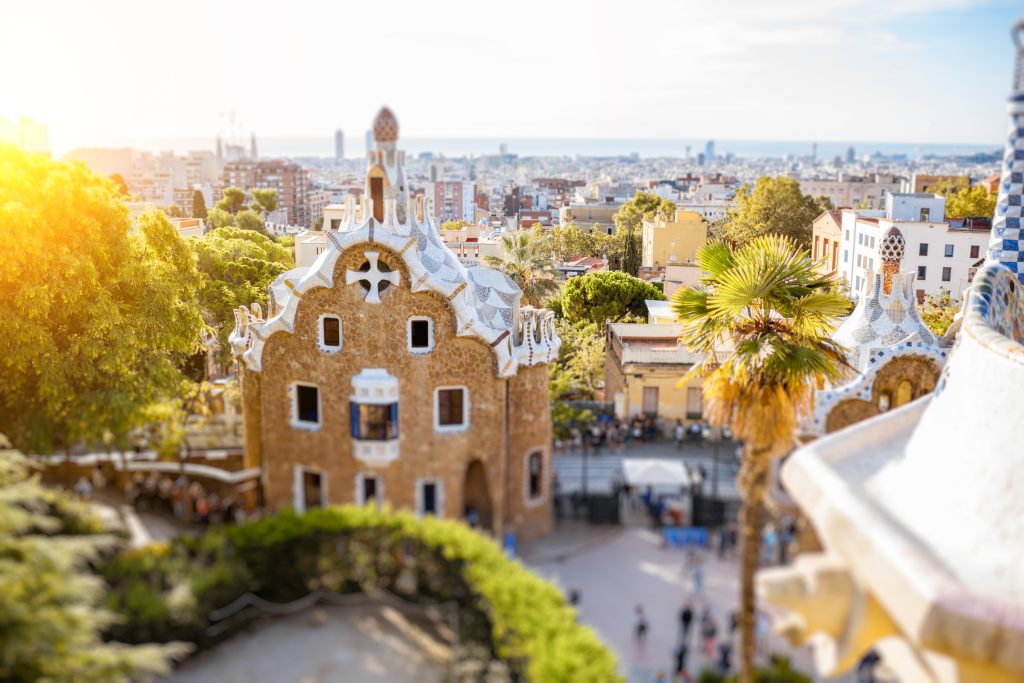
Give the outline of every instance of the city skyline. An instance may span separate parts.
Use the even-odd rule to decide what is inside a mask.
[[[311,4],[285,11],[222,2],[210,8],[194,3],[144,8],[106,1],[98,11],[59,1],[16,5],[20,20],[0,29],[0,58],[27,66],[12,73],[0,109],[0,116],[28,116],[49,126],[51,146],[58,154],[75,147],[127,145],[167,135],[213,139],[216,134],[281,138],[322,134],[326,140],[340,126],[355,141],[376,108],[385,102],[411,124],[402,136],[417,138],[685,139],[939,143],[998,146],[1006,134],[1003,109],[986,104],[1003,99],[1010,89],[1002,67],[1011,51],[1005,28],[1017,9],[1007,2],[900,0],[881,7],[865,0],[833,0],[809,5],[792,0],[767,7],[741,0],[723,4],[647,2],[632,6],[628,15],[612,4],[541,6],[527,1],[493,27],[484,22],[487,11],[461,1],[424,6],[400,3],[384,24],[368,8]],[[392,74],[388,79],[357,79],[358,69]],[[252,50],[239,49],[229,35],[245,35]]]

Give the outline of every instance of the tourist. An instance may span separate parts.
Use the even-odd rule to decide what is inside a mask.
[[[645,615],[643,606],[639,604],[635,606],[634,627],[634,636],[639,646],[643,646],[645,642],[648,627],[648,623]]]
[[[682,450],[685,431],[681,420],[677,419],[673,431],[674,444],[678,450]]]
[[[689,633],[692,623],[694,614],[691,602],[686,602],[680,612],[679,616],[681,632],[681,638],[684,643],[688,641]]]
[[[718,667],[719,673],[723,678],[726,677],[731,669],[731,662],[732,644],[727,640],[719,645],[719,654]]]
[[[465,505],[464,515],[467,525],[476,529],[479,524],[479,515],[476,509],[472,504]]]
[[[86,477],[82,476],[78,480],[73,488],[74,492],[81,498],[87,501],[91,498],[93,490],[93,486]]]
[[[686,662],[688,654],[688,647],[687,642],[684,640],[678,643],[674,653],[675,661],[675,673],[676,677],[686,680],[688,677],[688,673],[686,670]]]
[[[704,624],[702,634],[704,641],[704,650],[706,655],[709,659],[713,658],[715,649],[715,642],[717,634],[717,625],[715,619],[709,614],[708,619]]]
[[[698,596],[702,594],[703,590],[704,575],[703,562],[698,559],[691,568],[691,583],[693,595]]]
[[[580,590],[574,587],[569,592],[569,601],[571,605],[575,607],[579,605],[581,599],[581,595]]]
[[[91,477],[92,483],[95,491],[101,491],[106,488],[106,478],[100,465],[96,465],[93,470]]]

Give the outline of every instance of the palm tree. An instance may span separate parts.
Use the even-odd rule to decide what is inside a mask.
[[[676,292],[672,305],[682,324],[681,344],[705,357],[686,377],[702,376],[709,420],[716,424],[729,425],[744,445],[738,484],[744,499],[741,511],[741,682],[750,683],[753,679],[755,599],[753,582],[760,555],[771,461],[791,450],[800,414],[808,408],[815,388],[823,381],[837,379],[846,363],[842,348],[829,339],[838,317],[846,313],[846,299],[835,292],[831,279],[815,272],[808,254],[785,236],[760,236],[735,249],[724,242],[711,242],[697,253],[698,266],[706,273],[699,286]]]
[[[501,256],[485,256],[485,264],[506,274],[519,286],[523,293],[523,303],[530,305],[539,306],[546,295],[556,290],[558,286],[554,278],[554,270],[548,238],[537,228],[530,230],[521,230],[501,236]]]

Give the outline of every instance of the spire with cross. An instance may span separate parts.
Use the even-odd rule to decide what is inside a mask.
[[[398,285],[399,281],[399,272],[382,270],[378,262],[379,252],[373,251],[368,251],[363,253],[367,260],[367,264],[363,264],[365,268],[357,271],[346,270],[346,284],[351,284],[355,282],[365,282],[364,288],[368,291],[365,299],[366,303],[377,304],[381,302],[380,293],[383,289],[382,283]]]

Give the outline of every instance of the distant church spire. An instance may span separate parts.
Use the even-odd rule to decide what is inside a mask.
[[[251,139],[250,143],[251,145],[250,155],[252,160],[258,160],[258,154],[257,141],[254,131],[251,135]]]
[[[1013,91],[1009,99],[1010,130],[1003,160],[1003,165],[987,260],[1001,263],[1015,273],[1019,281],[1024,285],[1024,246],[1022,242],[1022,204],[1024,200],[1024,15],[1013,24],[1012,35],[1017,49],[1014,72]]]

